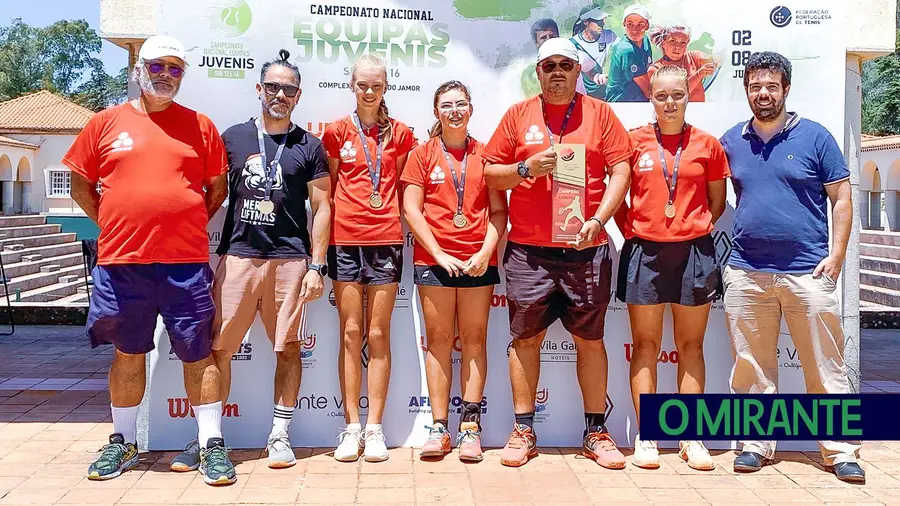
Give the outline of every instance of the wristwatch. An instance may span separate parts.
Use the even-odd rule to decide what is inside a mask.
[[[528,168],[525,162],[524,161],[520,161],[517,167],[517,171],[518,175],[524,179],[530,177],[530,173]]]
[[[327,265],[321,264],[309,264],[309,270],[311,270],[318,273],[319,274],[324,278],[327,274]]]

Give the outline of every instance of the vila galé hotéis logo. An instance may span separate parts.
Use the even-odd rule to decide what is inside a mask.
[[[546,337],[541,344],[541,362],[553,363],[568,362],[576,362],[577,358],[577,353],[575,345],[573,341],[565,339],[558,340]],[[509,356],[514,343],[514,341],[509,341],[507,348],[507,356]]]
[[[314,394],[310,394],[299,397],[295,405],[296,409],[301,410],[324,412],[326,417],[344,417],[344,401],[340,395],[336,395],[326,396]],[[358,407],[361,414],[366,414],[369,402],[367,395],[363,395],[358,398]]]
[[[167,398],[168,408],[168,414],[170,418],[185,418],[189,416],[195,419],[195,413],[188,399],[186,398]],[[222,418],[235,418],[241,416],[239,406],[237,403],[223,405]]]
[[[432,413],[430,397],[426,396],[411,396],[408,404],[409,414],[426,413]],[[461,414],[464,401],[461,396],[454,396],[450,398],[449,413]],[[487,414],[488,410],[488,399],[485,395],[480,402],[481,414]]]

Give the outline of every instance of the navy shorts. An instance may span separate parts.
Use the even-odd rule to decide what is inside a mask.
[[[359,283],[363,285],[380,285],[400,282],[402,274],[403,258],[403,245],[351,246],[340,246],[330,245],[327,251],[327,260],[329,277],[334,281]]]
[[[511,334],[513,338],[530,338],[540,333],[557,320],[561,320],[565,329],[576,336],[589,340],[603,339],[606,313],[611,297],[611,285],[612,265],[608,244],[579,251],[571,248],[530,246],[508,242],[504,254],[504,269],[506,274],[507,294]]]
[[[162,316],[172,348],[179,359],[189,363],[201,360],[211,355],[212,339],[212,327],[215,311],[211,289],[213,278],[212,270],[207,263],[186,264],[136,264],[97,266],[92,271],[94,285],[86,328],[92,348],[105,344],[113,344],[118,351],[129,354],[144,354],[154,350],[154,334],[158,315]]]
[[[414,271],[414,283],[417,285],[456,288],[474,288],[494,285],[499,284],[500,280],[499,271],[497,266],[489,266],[483,275],[475,277],[464,274],[456,277],[451,276],[444,268],[438,265],[432,266],[416,265]]]
[[[666,243],[647,240],[636,237],[625,241],[620,257],[617,284],[617,298],[625,303],[639,305],[650,305],[670,303],[686,306],[701,306],[711,302],[723,294],[722,274],[716,260],[715,244],[710,234],[692,240]]]

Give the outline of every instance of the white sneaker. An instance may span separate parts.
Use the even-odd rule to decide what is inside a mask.
[[[345,430],[338,436],[340,442],[334,453],[334,457],[337,461],[346,462],[353,462],[357,460],[363,451],[364,445],[362,430]]]
[[[388,460],[389,456],[389,453],[385,443],[385,437],[381,429],[369,430],[365,432],[365,448],[364,459],[368,462],[382,462]]]
[[[656,441],[649,441],[641,440],[639,434],[636,437],[632,464],[638,467],[648,469],[655,469],[660,468],[658,447]]]
[[[713,470],[715,466],[707,448],[699,441],[681,441],[679,444],[679,456],[688,463],[689,467],[698,470]]]

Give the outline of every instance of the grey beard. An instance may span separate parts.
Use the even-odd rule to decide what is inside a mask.
[[[146,72],[140,72],[139,85],[144,94],[160,98],[171,100],[175,98],[179,90],[179,85],[170,85],[172,89],[168,92],[162,92],[156,88],[152,80]]]
[[[268,102],[262,101],[263,110],[265,114],[272,118],[276,120],[280,120],[284,119],[289,116],[291,113],[290,107],[286,112],[282,113],[277,112],[273,109],[272,104]]]

